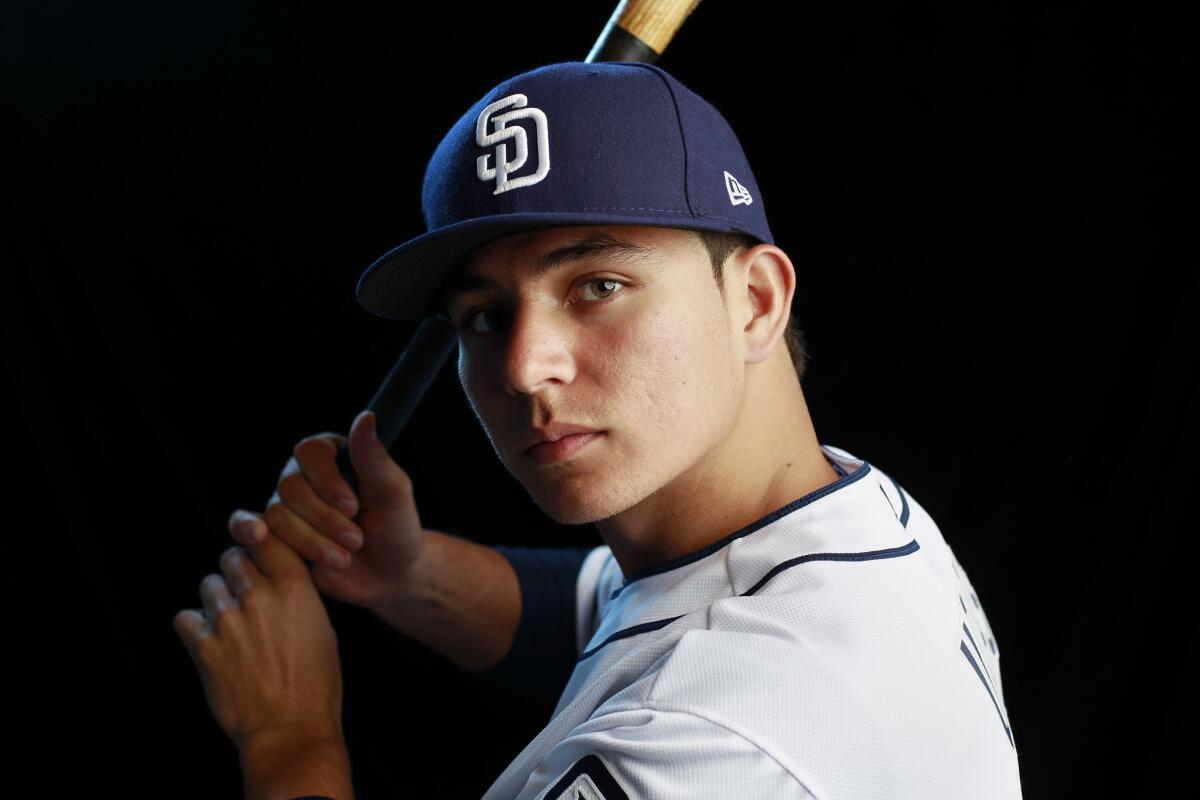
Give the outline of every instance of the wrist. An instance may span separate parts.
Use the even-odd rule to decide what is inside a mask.
[[[442,543],[439,538],[449,535],[430,529],[424,529],[420,538],[420,544],[416,555],[407,565],[397,572],[386,582],[380,595],[367,606],[370,611],[394,628],[404,633],[411,633],[406,629],[405,622],[411,620],[414,611],[427,608],[435,601],[429,586],[429,576],[433,575],[432,562],[438,557],[436,552]]]
[[[341,800],[348,800],[353,797],[348,750],[341,730],[335,726],[306,730],[298,728],[259,731],[249,736],[237,746],[243,775],[246,800],[314,795],[328,796]]]

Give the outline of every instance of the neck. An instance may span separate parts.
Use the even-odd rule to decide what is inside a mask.
[[[801,497],[831,483],[840,477],[821,451],[798,380],[789,363],[786,373],[776,370],[774,376],[757,375],[760,386],[748,386],[746,401],[730,434],[688,470],[629,509],[595,524],[626,576],[688,554],[717,541]]]

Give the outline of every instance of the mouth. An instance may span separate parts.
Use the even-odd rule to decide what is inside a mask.
[[[574,456],[590,444],[603,436],[604,431],[592,431],[566,435],[554,441],[545,441],[534,445],[527,449],[526,456],[540,464],[545,465],[561,462]]]

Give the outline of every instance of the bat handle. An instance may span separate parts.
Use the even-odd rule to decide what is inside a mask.
[[[435,316],[423,320],[414,336],[377,391],[366,409],[375,412],[378,438],[389,451],[411,416],[417,405],[435,379],[458,342],[457,328],[443,317]],[[336,462],[339,470],[355,492],[359,489],[350,457],[347,440],[338,447]]]

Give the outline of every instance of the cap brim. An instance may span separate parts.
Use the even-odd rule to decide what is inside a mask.
[[[437,303],[440,286],[456,263],[472,250],[492,240],[524,230],[556,226],[601,225],[632,225],[652,227],[673,227],[727,232],[733,229],[728,221],[717,218],[698,218],[683,216],[676,220],[647,220],[644,216],[586,213],[543,212],[519,214],[504,214],[470,219],[425,233],[390,250],[371,264],[360,277],[356,290],[357,302],[373,314],[398,320],[417,321],[443,313]]]

